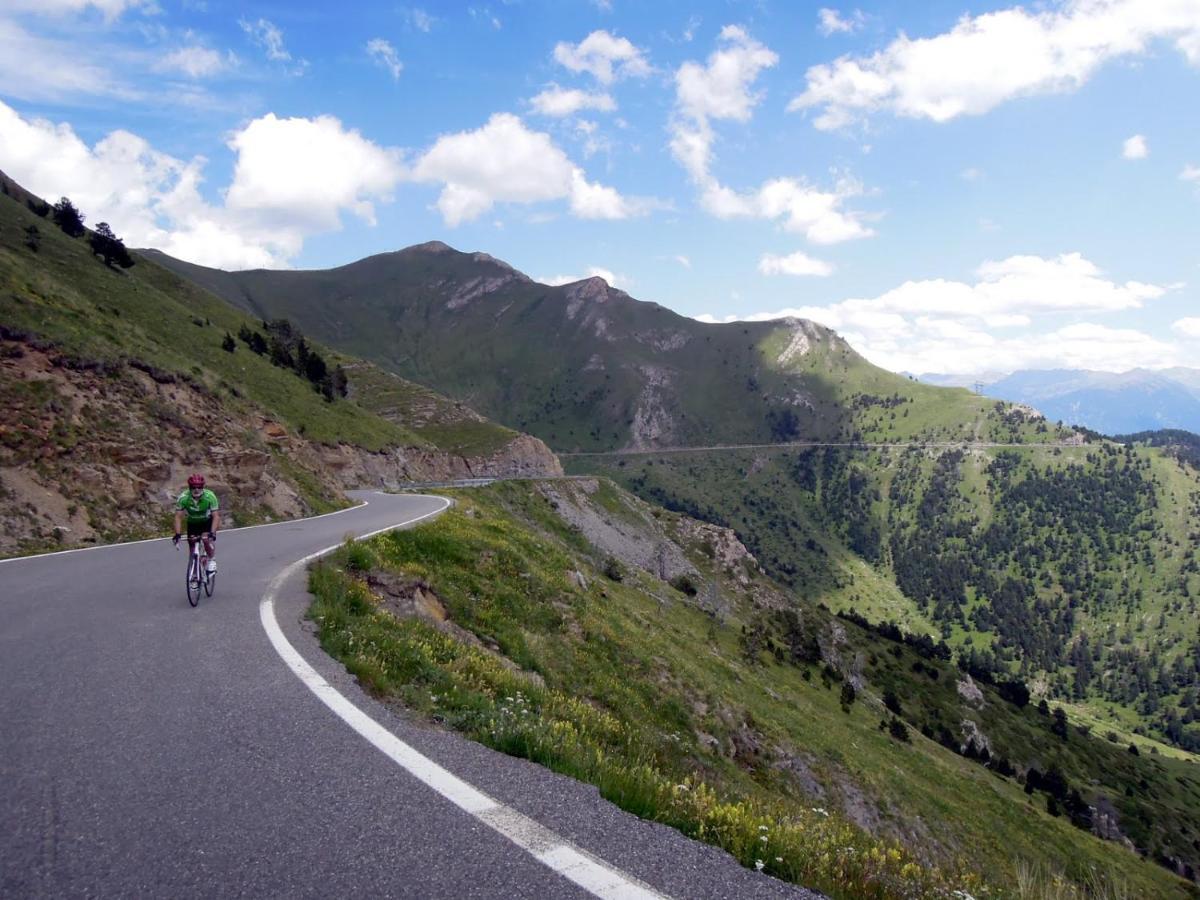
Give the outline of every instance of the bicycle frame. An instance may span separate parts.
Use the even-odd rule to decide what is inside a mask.
[[[208,556],[203,545],[203,537],[198,535],[194,536],[188,535],[189,548],[186,578],[186,586],[189,604],[194,607],[198,605],[201,589],[210,597],[213,591],[214,574],[207,572],[206,565]]]

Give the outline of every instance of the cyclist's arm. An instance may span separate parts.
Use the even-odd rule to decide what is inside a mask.
[[[174,524],[174,532],[179,535],[181,532],[183,513],[183,509],[177,509],[175,513]]]
[[[215,534],[219,530],[221,516],[219,508],[212,510],[211,532]]]

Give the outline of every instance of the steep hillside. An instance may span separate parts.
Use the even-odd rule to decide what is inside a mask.
[[[575,471],[604,471],[647,499],[733,528],[769,570],[803,597],[945,639],[980,672],[1021,676],[1048,698],[1081,705],[1101,728],[1156,736],[1193,751],[1200,750],[1200,639],[1195,622],[1200,588],[1200,475],[1195,467],[1156,450],[1127,448],[1106,442],[1077,448],[1039,447],[962,450],[907,448],[856,450],[833,448],[628,456],[571,460]]]
[[[626,808],[727,848],[747,865],[843,897],[972,897],[1198,896],[1196,889],[1167,871],[1193,874],[1200,859],[1200,779],[1194,766],[1089,734],[1057,709],[1040,710],[1016,684],[979,682],[952,664],[942,644],[866,629],[774,584],[730,531],[644,504],[603,480],[532,484],[511,482],[457,495],[458,506],[433,524],[351,545],[311,575],[322,642],[369,689],[497,748],[597,784],[604,795]]]
[[[288,317],[319,339],[466,402],[495,419],[535,435],[561,451],[808,440],[1047,440],[1066,437],[1018,408],[1001,406],[964,390],[934,389],[870,365],[828,328],[797,320],[707,326],[654,304],[641,302],[595,278],[559,287],[541,285],[485,253],[464,254],[436,242],[366,259],[337,269],[302,272],[220,272],[155,255],[164,264],[260,318]]]
[[[466,407],[373,366],[310,343],[290,323],[257,321],[149,261],[137,258],[131,269],[110,268],[92,254],[85,236],[71,239],[53,224],[45,204],[0,175],[0,491],[5,502],[0,519],[0,554],[162,532],[168,523],[167,502],[191,469],[204,469],[225,498],[234,523],[329,509],[344,502],[339,488],[483,474],[553,474],[562,470],[541,442],[487,421]]]

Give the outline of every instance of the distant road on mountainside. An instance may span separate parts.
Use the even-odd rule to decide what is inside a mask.
[[[744,868],[723,852],[619,811],[590,787],[420,723],[367,697],[343,668],[321,652],[303,615],[308,603],[302,558],[358,535],[436,515],[447,503],[438,497],[360,494],[370,504],[324,517],[222,532],[216,593],[191,609],[183,591],[184,554],[159,540],[0,562],[0,848],[0,896],[408,896],[425,898],[622,896],[807,897],[815,896]]]
[[[1008,448],[1077,448],[1084,445],[1078,442],[1007,443],[995,442],[937,441],[894,441],[890,442],[791,442],[748,444],[726,444],[703,446],[681,446],[646,448],[631,448],[607,451],[555,451],[557,456],[568,458],[625,456],[717,451],[734,451],[764,449],[791,449],[800,450],[818,448],[880,449],[889,448],[987,449]]]

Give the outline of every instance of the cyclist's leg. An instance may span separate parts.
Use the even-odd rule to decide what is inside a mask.
[[[210,516],[200,527],[204,550],[207,558],[207,571],[212,572],[216,572],[215,553],[215,541],[209,539],[208,535],[212,532],[212,520]]]

